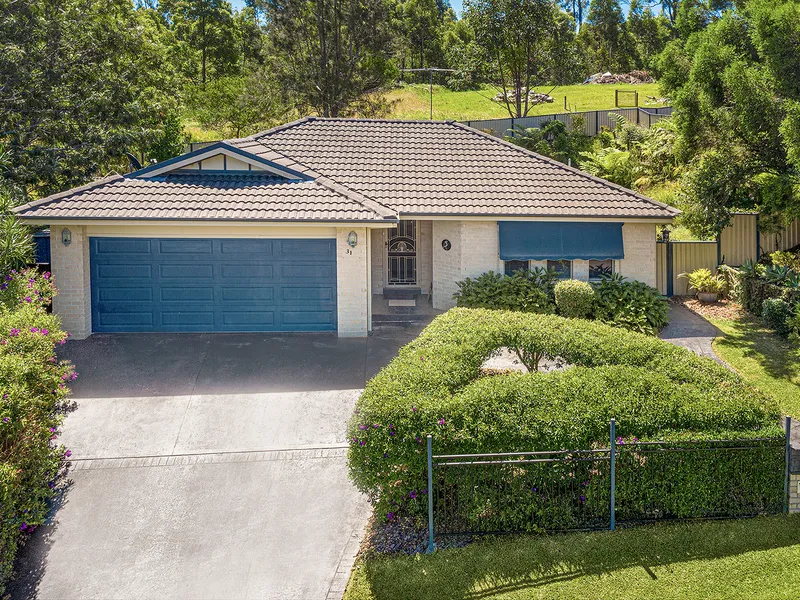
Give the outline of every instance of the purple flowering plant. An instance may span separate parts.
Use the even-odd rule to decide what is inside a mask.
[[[67,338],[56,315],[47,313],[47,309],[56,291],[50,274],[41,274],[32,268],[21,271],[13,271],[0,277],[4,284],[0,290],[0,439],[0,470],[4,475],[3,487],[8,501],[0,503],[0,536],[5,540],[0,565],[0,588],[10,572],[18,543],[46,519],[49,501],[58,491],[71,452],[58,443],[58,435],[63,418],[75,406],[69,397],[69,383],[77,376],[71,364],[57,359],[55,346]]]

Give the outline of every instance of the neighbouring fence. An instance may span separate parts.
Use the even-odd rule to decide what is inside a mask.
[[[792,480],[791,455],[788,435],[773,438],[642,442],[616,438],[612,419],[608,447],[592,449],[457,455],[434,455],[429,438],[428,455],[430,489],[429,520],[433,536],[604,529],[614,529],[617,524],[638,524],[665,520],[735,518],[787,512],[793,499],[789,484]],[[787,419],[786,432],[791,428],[791,420]]]
[[[649,127],[663,118],[672,114],[672,107],[662,107],[660,108],[620,108],[616,109],[553,114],[515,118],[476,120],[462,121],[466,125],[486,132],[499,137],[509,135],[509,131],[518,126],[524,128],[541,128],[544,123],[554,120],[563,121],[567,126],[571,126],[573,119],[578,116],[584,119],[584,134],[594,137],[604,128],[611,129],[616,128],[616,123],[609,115],[613,113],[621,115],[630,122]]]
[[[733,216],[730,226],[723,230],[717,241],[658,241],[656,261],[657,287],[661,293],[668,296],[688,294],[688,281],[684,278],[679,278],[680,274],[702,268],[706,268],[714,272],[720,264],[739,266],[748,260],[755,262],[764,254],[780,250],[786,250],[800,244],[800,220],[796,220],[789,226],[777,233],[764,234],[758,230],[758,214],[746,213],[738,213]]]

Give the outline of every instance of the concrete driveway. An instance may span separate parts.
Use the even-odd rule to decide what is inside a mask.
[[[347,480],[345,426],[364,383],[419,332],[407,329],[385,329],[366,339],[339,339],[331,335],[213,334],[132,334],[100,335],[67,344],[63,355],[74,362],[79,373],[73,392],[79,408],[67,418],[62,441],[73,451],[72,483],[48,525],[39,529],[18,560],[18,579],[11,587],[12,597],[49,599],[248,598],[323,600],[341,597],[370,508]]]

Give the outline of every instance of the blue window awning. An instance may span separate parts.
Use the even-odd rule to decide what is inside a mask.
[[[543,222],[505,221],[499,223],[499,246],[501,259],[505,261],[516,260],[545,260],[549,259],[574,260],[600,260],[624,258],[622,230],[623,223],[569,222]]]

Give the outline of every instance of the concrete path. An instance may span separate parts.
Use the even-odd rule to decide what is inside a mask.
[[[366,339],[339,339],[331,335],[201,334],[135,334],[99,335],[66,345],[64,353],[81,373],[73,389],[79,407],[65,423],[63,441],[73,451],[72,484],[49,524],[37,531],[17,562],[18,579],[11,587],[12,598],[69,599],[259,598],[281,600],[324,600],[341,598],[370,508],[347,478],[345,428],[363,384],[418,333],[418,329],[383,330]]]
[[[688,349],[700,355],[709,357],[723,364],[713,350],[712,345],[714,338],[723,335],[716,327],[703,318],[683,306],[670,303],[669,312],[669,324],[660,334],[660,338]]]

